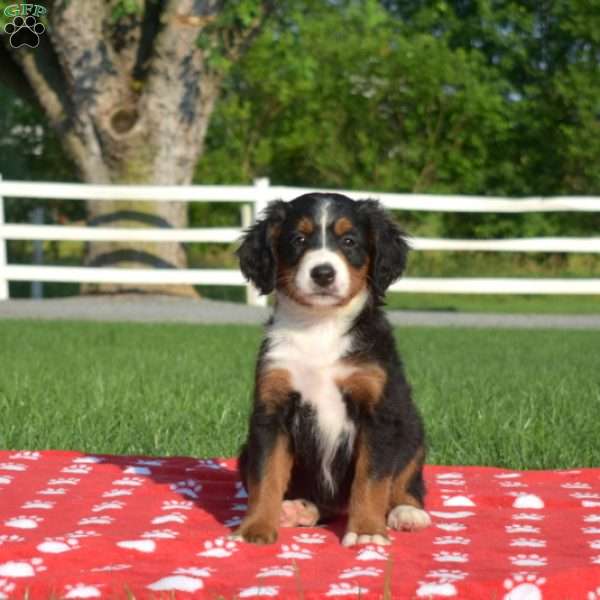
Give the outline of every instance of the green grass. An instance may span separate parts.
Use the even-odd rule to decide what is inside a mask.
[[[391,309],[466,312],[491,313],[557,314],[600,314],[600,296],[570,295],[561,296],[541,295],[481,295],[392,293],[387,295],[387,307]]]
[[[235,454],[244,437],[252,387],[254,362],[261,333],[258,328],[246,326],[201,326],[0,321],[0,447],[14,449],[74,449],[95,452],[209,456]],[[416,399],[424,415],[429,438],[429,462],[440,464],[484,464],[523,468],[559,468],[600,465],[600,373],[598,358],[600,331],[491,330],[405,328],[397,334]]]

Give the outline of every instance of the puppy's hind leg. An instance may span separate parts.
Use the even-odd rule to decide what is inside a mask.
[[[425,510],[423,501],[425,492],[422,470],[424,458],[424,452],[422,447],[395,477],[392,484],[390,510],[387,517],[387,524],[391,529],[407,531],[417,531],[425,528],[431,524],[431,518]]]
[[[284,500],[281,507],[280,524],[281,527],[296,527],[300,526],[311,527],[316,525],[320,518],[320,512],[317,506],[312,502],[302,499],[297,499],[293,500]]]

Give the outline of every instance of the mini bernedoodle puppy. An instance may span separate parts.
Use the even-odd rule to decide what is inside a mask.
[[[399,228],[375,200],[354,201],[337,193],[310,193],[289,202],[275,201],[268,206],[264,218],[246,232],[238,252],[242,272],[265,295],[275,290],[275,304],[258,357],[253,405],[247,439],[239,459],[240,472],[249,495],[248,511],[235,535],[257,545],[275,542],[279,526],[309,526],[347,512],[348,518],[343,545],[390,543],[386,529],[419,530],[431,523],[423,504],[425,491],[422,471],[425,455],[423,423],[414,404],[395,346],[392,331],[381,307],[385,291],[404,269],[408,247]]]

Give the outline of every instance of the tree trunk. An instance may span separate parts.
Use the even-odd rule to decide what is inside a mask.
[[[229,17],[217,26],[226,5],[216,0],[137,0],[138,10],[115,18],[115,10],[122,10],[124,3],[117,0],[87,0],[83,2],[56,0],[48,3],[48,32],[41,36],[39,47],[33,50],[0,48],[0,59],[7,58],[6,79],[14,81],[39,103],[58,132],[83,181],[104,184],[186,185],[191,183],[195,165],[202,152],[205,135],[218,94],[223,73],[211,67],[210,59],[216,48],[224,60],[234,60],[259,30],[273,4],[267,0],[256,0],[255,17],[249,21]],[[129,227],[187,227],[187,204],[179,202],[125,201],[88,201],[88,222],[92,226]],[[85,260],[87,265],[151,268],[184,268],[188,265],[184,248],[179,243],[159,243],[89,242]],[[151,291],[195,295],[193,286],[138,286],[95,284],[83,286],[85,292]]]

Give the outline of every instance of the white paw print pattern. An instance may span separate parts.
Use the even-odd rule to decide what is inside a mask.
[[[474,507],[476,503],[472,500],[472,496],[462,495],[457,495],[455,496],[442,496],[443,502],[443,507]]]
[[[23,529],[34,529],[38,527],[40,523],[44,520],[42,517],[31,515],[33,516],[19,516],[13,517],[4,522],[5,526],[14,528]]]
[[[238,595],[240,598],[259,597],[273,597],[278,596],[279,592],[279,586],[253,586],[241,589]]]
[[[21,536],[15,535],[0,535],[0,546],[6,543],[16,543],[20,542],[25,541],[25,538]]]
[[[199,495],[202,489],[202,485],[198,481],[191,479],[180,481],[170,485],[170,489],[179,494],[190,498],[197,499],[199,498]]]
[[[322,544],[326,541],[327,537],[326,535],[315,533],[302,533],[294,536],[293,538],[295,542],[307,544]]]
[[[243,482],[236,482],[235,486],[236,488],[236,492],[234,497],[237,499],[243,498],[247,498],[248,496],[247,492],[244,487],[242,483]]]
[[[117,546],[124,549],[130,550],[134,550],[141,553],[153,553],[156,549],[156,542],[152,539],[139,539],[135,540],[125,540],[117,542]]]
[[[46,538],[45,541],[37,545],[37,550],[42,553],[57,554],[63,553],[78,549],[80,548],[80,544],[76,538],[68,537],[57,537],[55,538]]]
[[[517,513],[512,517],[516,520],[521,520],[540,521],[544,519],[544,516],[540,514],[534,513]]]
[[[429,511],[429,514],[438,518],[445,519],[454,519],[459,520],[471,517],[475,515],[475,513],[471,511],[455,511],[451,512],[445,511],[435,511],[431,510],[433,511]]]
[[[14,477],[13,475],[0,475],[0,485],[8,485],[13,481]]]
[[[125,505],[125,503],[121,501],[110,501],[108,502],[104,502],[93,506],[91,510],[94,512],[102,512],[108,510],[121,510]]]
[[[349,596],[360,597],[363,595],[368,593],[368,588],[361,587],[357,585],[349,583],[334,583],[330,584],[330,588],[326,594],[326,596]]]
[[[169,523],[176,523],[183,524],[187,520],[187,516],[181,513],[177,512],[172,512],[164,515],[160,515],[156,517],[151,521],[153,525],[157,525]]]
[[[538,496],[534,494],[521,492],[515,492],[510,494],[515,496],[515,499],[513,503],[513,508],[526,509],[543,509],[545,505],[542,499]]]
[[[126,486],[137,487],[142,486],[145,480],[143,478],[135,477],[123,477],[112,482],[112,485],[119,486]]]
[[[543,556],[536,554],[518,554],[515,556],[510,556],[509,559],[513,565],[517,566],[521,566],[538,567],[546,566],[547,562],[547,558]]]
[[[354,567],[345,569],[339,576],[339,579],[350,579],[358,577],[379,577],[383,572],[381,568],[373,567],[366,566],[364,567]]]
[[[215,470],[222,470],[227,468],[225,464],[216,462],[215,460],[209,459],[200,459],[192,466],[186,468],[186,471],[192,471],[200,469]]]
[[[16,584],[5,579],[0,579],[0,600],[9,600],[11,594],[14,590],[16,588]]]
[[[124,473],[128,475],[148,476],[152,474],[151,469],[147,466],[141,466],[131,465],[124,470]]]
[[[62,473],[73,474],[89,474],[92,470],[92,466],[85,464],[73,464],[73,465],[65,467],[61,470]]]
[[[203,578],[210,577],[212,569],[206,568],[191,567],[189,568],[180,568],[175,570],[172,575],[160,579],[147,586],[148,589],[155,591],[171,591],[194,592],[204,588]]]
[[[526,524],[511,524],[504,527],[506,532],[510,534],[518,533],[539,534],[541,529],[532,525]]]
[[[26,501],[20,508],[27,509],[35,509],[50,510],[55,506],[56,502],[48,500],[35,500],[31,501]]]
[[[459,536],[441,536],[435,538],[433,542],[436,545],[445,545],[456,544],[465,545],[469,544],[471,540],[467,538]]]
[[[508,591],[504,596],[504,600],[542,600],[542,593],[540,588],[546,581],[544,577],[539,577],[535,574],[518,573],[504,580],[504,589]]]
[[[228,519],[224,522],[225,526],[231,528],[236,527],[241,524],[242,520],[242,516],[235,516]]]
[[[132,565],[126,564],[112,564],[101,567],[98,567],[90,569],[91,572],[114,572],[126,570],[132,568]]]
[[[499,486],[506,488],[520,488],[527,487],[527,485],[521,482],[517,481],[512,481],[508,480],[510,481],[505,481],[499,482]]]
[[[19,463],[0,463],[0,470],[11,471],[24,471],[27,469],[27,465]]]
[[[40,495],[63,495],[67,493],[67,492],[66,488],[47,488],[36,492]]]
[[[117,497],[130,496],[133,494],[132,490],[126,489],[113,489],[105,492],[102,495],[103,498],[112,498]]]
[[[159,467],[163,465],[165,461],[162,459],[138,459],[135,464],[137,465],[144,466],[154,466]]]
[[[281,546],[281,551],[278,555],[277,554],[278,558],[293,559],[299,559],[304,560],[313,558],[312,552],[310,549],[304,548],[294,543],[289,545],[283,544]]]
[[[593,540],[589,542],[588,543],[591,549],[598,550],[600,550],[600,539],[596,539],[598,540]]]
[[[587,600],[600,600],[600,586],[595,589],[596,590],[591,590],[587,595]]]
[[[469,559],[469,555],[466,553],[456,552],[443,551],[433,554],[434,560],[438,562],[447,562],[466,563]]]
[[[87,464],[98,464],[104,462],[103,458],[91,455],[87,456],[79,457],[73,460],[74,465]]]
[[[567,489],[591,489],[591,485],[589,483],[581,482],[572,482],[568,483],[563,483],[560,487]]]
[[[84,517],[78,521],[78,525],[110,525],[114,521],[114,517],[107,515]]]
[[[585,534],[600,534],[600,527],[596,527],[590,526],[592,527],[583,527],[581,531]]]
[[[235,511],[245,512],[248,508],[248,504],[238,503],[236,504],[231,505],[230,510]]]
[[[41,457],[41,453],[37,451],[20,451],[16,453],[9,456],[10,459],[21,460],[38,461]]]
[[[65,593],[63,597],[67,599],[100,598],[102,594],[99,588],[100,586],[91,585],[83,583],[77,583],[75,584],[65,586]]]
[[[510,546],[517,547],[522,547],[543,548],[547,545],[546,541],[541,539],[520,537],[511,539]]]
[[[43,559],[37,557],[27,560],[15,560],[0,564],[0,577],[17,578],[23,578],[34,577],[36,574],[46,570]]]
[[[257,574],[256,578],[271,577],[293,577],[296,572],[294,566],[290,565],[285,565],[281,566],[277,566],[267,567],[261,568],[259,573]]]
[[[73,486],[78,484],[81,480],[78,478],[57,478],[55,479],[51,479],[48,481],[48,485],[53,486],[61,486],[68,485]]]
[[[425,578],[432,578],[444,582],[460,581],[467,577],[467,573],[461,570],[455,569],[436,569],[428,572]]]
[[[230,556],[239,550],[237,542],[220,537],[213,540],[207,540],[204,544],[204,550],[198,553],[199,556],[217,558],[225,558]]]
[[[357,555],[356,560],[367,561],[377,560],[384,561],[388,559],[388,553],[383,546],[368,545],[360,549]]]
[[[179,534],[179,532],[173,530],[167,529],[156,529],[158,530],[153,530],[143,533],[140,537],[147,539],[175,539]]]
[[[421,598],[448,597],[456,596],[458,592],[454,584],[450,582],[431,582],[421,581],[419,586],[416,591],[416,597]]]
[[[495,478],[500,479],[510,479],[522,477],[520,473],[508,472],[507,473],[503,473],[494,475]]]
[[[585,516],[583,520],[588,523],[600,523],[600,514],[592,514]]]
[[[73,532],[65,535],[68,537],[75,538],[79,538],[79,539],[91,537],[96,537],[100,535],[99,533],[93,530],[77,530]]]
[[[600,555],[596,555],[596,556],[591,557],[591,563],[596,565],[600,565]]]
[[[452,532],[457,532],[462,531],[466,529],[466,525],[459,523],[439,523],[435,526],[443,531]]]
[[[189,501],[168,500],[163,502],[162,509],[163,511],[167,511],[176,510],[176,511],[183,510],[192,510],[193,506],[193,502]]]
[[[600,493],[590,492],[575,492],[570,494],[568,494],[572,497],[578,499],[596,499],[596,500],[600,499]]]

